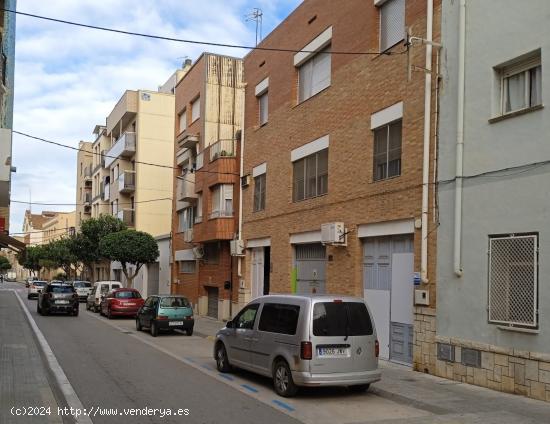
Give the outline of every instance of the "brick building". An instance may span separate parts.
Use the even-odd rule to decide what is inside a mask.
[[[436,1],[433,14],[426,10],[429,2],[418,0],[350,1],[306,0],[295,10],[261,43],[259,47],[292,49],[297,52],[254,50],[243,59],[246,78],[243,178],[243,237],[246,247],[246,258],[238,300],[239,306],[257,296],[268,293],[339,293],[367,297],[375,318],[382,357],[405,363],[414,363],[415,368],[433,372],[435,361],[435,243],[436,215],[432,213],[433,186],[422,183],[433,178],[433,133],[436,83],[435,72],[416,72],[416,68],[436,66],[436,50],[419,45],[405,46],[406,27],[412,37],[428,38],[428,20],[433,26],[433,40],[439,40],[440,1]]]
[[[239,174],[239,150],[236,135],[241,128],[243,109],[244,88],[242,60],[208,53],[203,53],[176,87],[175,161],[172,230],[173,237],[172,292],[185,295],[197,306],[199,314],[224,319],[231,316],[231,297],[237,298],[235,285],[238,263],[230,254],[230,241],[236,238],[238,230]]]

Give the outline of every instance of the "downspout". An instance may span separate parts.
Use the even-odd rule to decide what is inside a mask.
[[[463,273],[461,261],[461,244],[462,222],[463,161],[464,129],[464,107],[465,85],[465,67],[466,7],[466,0],[460,0],[459,9],[459,33],[458,56],[458,82],[457,105],[457,129],[456,150],[455,201],[454,224],[454,272],[457,277],[461,277]]]
[[[243,214],[243,199],[242,178],[244,175],[244,158],[245,136],[245,94],[243,89],[241,93],[241,99],[240,103],[241,111],[241,129],[240,146],[240,150],[239,193],[239,211],[238,234],[238,240],[242,240]],[[239,288],[240,286],[240,281],[242,278],[242,265],[243,257],[238,255],[237,273],[239,281]],[[245,85],[246,88],[246,82]]]
[[[423,170],[422,201],[422,215],[421,219],[422,223],[421,232],[421,277],[422,283],[428,283],[427,269],[428,267],[428,217],[429,195],[430,147],[431,111],[432,63],[433,11],[433,0],[427,0],[427,14],[426,41],[425,87],[424,110]]]

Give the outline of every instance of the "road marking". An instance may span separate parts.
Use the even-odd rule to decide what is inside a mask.
[[[65,374],[47,341],[45,337],[37,325],[28,308],[23,301],[17,291],[14,288],[13,290],[21,306],[34,333],[47,360],[48,365],[66,401],[69,408],[73,408],[77,410],[84,411],[85,408],[80,400]],[[75,422],[78,424],[94,424],[89,416],[80,416],[75,418]]]
[[[218,373],[219,377],[223,378],[230,381],[234,381],[234,378],[228,375],[220,373]]]
[[[208,365],[204,364],[200,366],[203,368],[211,371],[213,370],[212,367],[211,367]]]
[[[295,411],[295,408],[288,404],[279,400],[275,399],[271,402],[291,412]]]
[[[256,393],[258,393],[258,390],[255,388],[247,384],[242,384],[240,385],[251,392]]]

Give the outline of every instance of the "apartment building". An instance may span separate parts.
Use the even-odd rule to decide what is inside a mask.
[[[238,283],[237,274],[239,265],[237,259],[231,256],[230,244],[238,231],[239,176],[240,154],[237,136],[242,124],[244,93],[243,66],[242,60],[231,57],[208,53],[203,53],[191,67],[188,72],[175,88],[176,99],[175,108],[177,118],[175,125],[174,171],[172,231],[173,236],[172,293],[182,294],[188,297],[197,308],[199,314],[221,319],[229,318],[232,314],[232,299],[236,302]]]
[[[93,164],[92,143],[81,141],[79,144],[79,150],[77,154],[77,170],[76,193],[76,228],[79,229],[82,222],[90,217],[92,213],[92,170]]]
[[[45,222],[50,220],[56,216],[57,212],[51,211],[43,211],[39,214],[33,214],[30,209],[25,211],[25,212],[22,230],[24,234],[24,243],[27,245],[34,246],[43,244],[44,236],[43,227]]]
[[[12,132],[13,116],[14,82],[15,44],[16,16],[15,14],[7,12],[3,9],[16,10],[16,0],[0,0],[0,159],[0,233],[8,232],[9,228],[10,201],[11,181],[11,173],[16,171],[12,161]],[[0,240],[0,245],[10,246],[13,241],[11,239]]]
[[[443,28],[442,39],[446,53],[443,61],[444,89],[441,94],[438,191],[441,224],[438,233],[437,352],[437,374],[455,380],[550,401],[550,285],[547,277],[550,273],[550,234],[548,223],[550,216],[550,197],[547,189],[550,158],[550,112],[545,108],[550,102],[550,66],[547,60],[550,54],[549,2],[541,0],[529,1],[529,6],[512,0],[499,1],[464,0],[444,3],[442,10]]]
[[[41,229],[42,234],[41,237],[41,244],[46,244],[52,241],[71,236],[75,234],[76,218],[75,210],[70,212],[56,212],[50,216],[46,216],[42,222]]]
[[[426,183],[433,178],[433,110],[436,73],[429,70],[438,61],[431,40],[439,40],[440,1],[388,0],[334,2],[329,0],[306,0],[261,42],[260,47],[293,49],[297,52],[254,50],[243,59],[247,83],[245,105],[243,200],[243,238],[246,248],[246,266],[242,273],[243,284],[239,290],[238,305],[266,293],[336,293],[365,297],[372,309],[380,343],[380,357],[413,365],[416,369],[433,372],[435,365],[435,247],[436,225],[432,209],[434,198]],[[405,27],[416,41],[407,48]],[[422,38],[429,42],[423,46],[419,45]]]

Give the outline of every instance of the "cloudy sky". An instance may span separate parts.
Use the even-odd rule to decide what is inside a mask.
[[[155,89],[167,79],[186,57],[196,59],[202,51],[220,52],[242,57],[246,51],[153,40],[70,26],[17,15],[15,82],[14,130],[77,147],[79,140],[93,141],[91,132],[96,124],[101,124],[126,89]],[[106,27],[178,38],[253,46],[255,39],[254,22],[246,22],[245,15],[257,6],[263,10],[263,34],[267,34],[302,1],[300,0],[104,0],[18,0],[18,11],[70,21]],[[14,135],[13,158],[17,169],[12,182],[12,201],[28,201],[31,192],[33,202],[56,203],[75,203],[76,152]],[[24,212],[28,205],[12,202],[10,231],[15,234],[21,231]],[[51,206],[33,205],[32,210],[36,213],[42,210],[72,210],[75,206]]]

